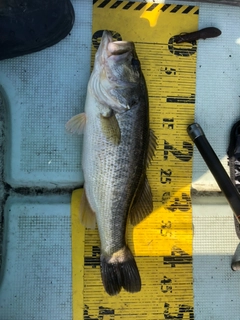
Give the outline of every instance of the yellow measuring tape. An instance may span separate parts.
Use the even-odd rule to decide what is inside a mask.
[[[192,211],[190,193],[192,177],[192,159],[193,147],[186,131],[187,125],[194,121],[196,66],[196,45],[188,43],[176,45],[173,40],[173,36],[185,32],[195,31],[198,27],[198,7],[189,6],[109,0],[95,0],[93,7],[93,47],[92,54],[94,58],[101,31],[106,29],[114,32],[115,38],[134,41],[148,87],[150,110],[150,125],[158,139],[158,149],[148,172],[148,178],[153,192],[154,212],[134,228],[128,224],[127,233],[127,242],[135,256],[142,280],[142,291],[133,295],[123,291],[117,296],[111,297],[106,294],[101,281],[99,257],[100,253],[100,245],[98,230],[86,230],[81,226],[78,216],[80,199],[82,190],[73,191],[71,207],[72,217],[72,256],[73,320],[95,320],[142,319],[146,320],[177,319],[194,319],[193,308],[192,239]]]

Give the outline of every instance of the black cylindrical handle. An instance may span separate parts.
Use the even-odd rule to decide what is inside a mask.
[[[187,131],[189,135],[195,144],[198,149],[200,153],[214,177],[229,203],[239,223],[240,221],[240,195],[235,187],[214,151],[208,141],[201,127],[198,123],[194,123],[188,126]]]

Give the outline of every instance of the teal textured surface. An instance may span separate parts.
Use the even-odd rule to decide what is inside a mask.
[[[71,238],[70,211],[69,207],[70,197],[68,196],[23,197],[10,197],[7,202],[5,207],[4,236],[4,246],[3,265],[0,290],[0,319],[3,320],[58,319],[66,320],[72,318],[72,312],[71,301],[72,297],[71,278]]]
[[[52,47],[33,54],[3,61],[0,62],[0,84],[6,98],[6,107],[10,122],[9,133],[11,142],[7,149],[6,174],[6,180],[11,186],[46,187],[50,188],[61,187],[71,187],[84,184],[81,169],[81,137],[68,135],[65,129],[65,123],[76,113],[83,111],[87,84],[90,72],[91,28],[91,3],[72,1],[77,15],[75,24],[70,34],[64,40]]]

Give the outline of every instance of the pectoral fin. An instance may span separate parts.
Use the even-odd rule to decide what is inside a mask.
[[[112,113],[109,117],[105,117],[102,115],[100,115],[102,132],[103,132],[107,139],[111,141],[114,145],[119,145],[121,138],[121,134],[118,122],[114,113]]]
[[[150,129],[149,139],[148,152],[147,162],[147,166],[149,166],[151,162],[155,152],[157,145],[157,138],[154,133],[153,130]]]
[[[96,225],[96,218],[95,213],[91,208],[87,199],[86,195],[85,190],[83,190],[82,197],[80,203],[79,214],[80,212],[80,221],[86,228],[95,229]]]
[[[84,130],[86,122],[86,115],[85,113],[81,113],[81,114],[76,115],[69,120],[66,124],[65,126],[68,131],[72,133],[82,134]]]
[[[144,176],[142,180],[142,182],[139,187],[136,195],[134,199],[133,204],[130,211],[130,220],[131,224],[136,225],[140,222],[153,211],[153,206],[151,189],[146,176]]]

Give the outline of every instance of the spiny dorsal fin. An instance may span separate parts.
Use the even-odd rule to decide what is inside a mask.
[[[82,196],[81,198],[79,211],[80,217],[80,221],[86,228],[95,229],[96,225],[96,216],[94,212],[91,208],[87,199],[86,194],[84,188],[83,191]]]
[[[85,113],[81,113],[74,116],[67,122],[65,126],[68,131],[72,133],[82,134],[84,130],[86,122],[86,115]]]
[[[130,221],[132,225],[136,225],[140,222],[153,211],[153,206],[151,189],[146,176],[144,176],[143,180],[139,187],[132,206],[130,212]]]
[[[112,113],[112,115],[108,117],[103,117],[105,116],[100,115],[101,125],[102,130],[107,139],[113,143],[115,145],[119,145],[121,138],[121,134],[118,122],[114,113]]]
[[[157,138],[154,133],[152,129],[150,129],[149,138],[148,151],[147,162],[147,166],[149,166],[151,162],[155,152],[157,145]]]

